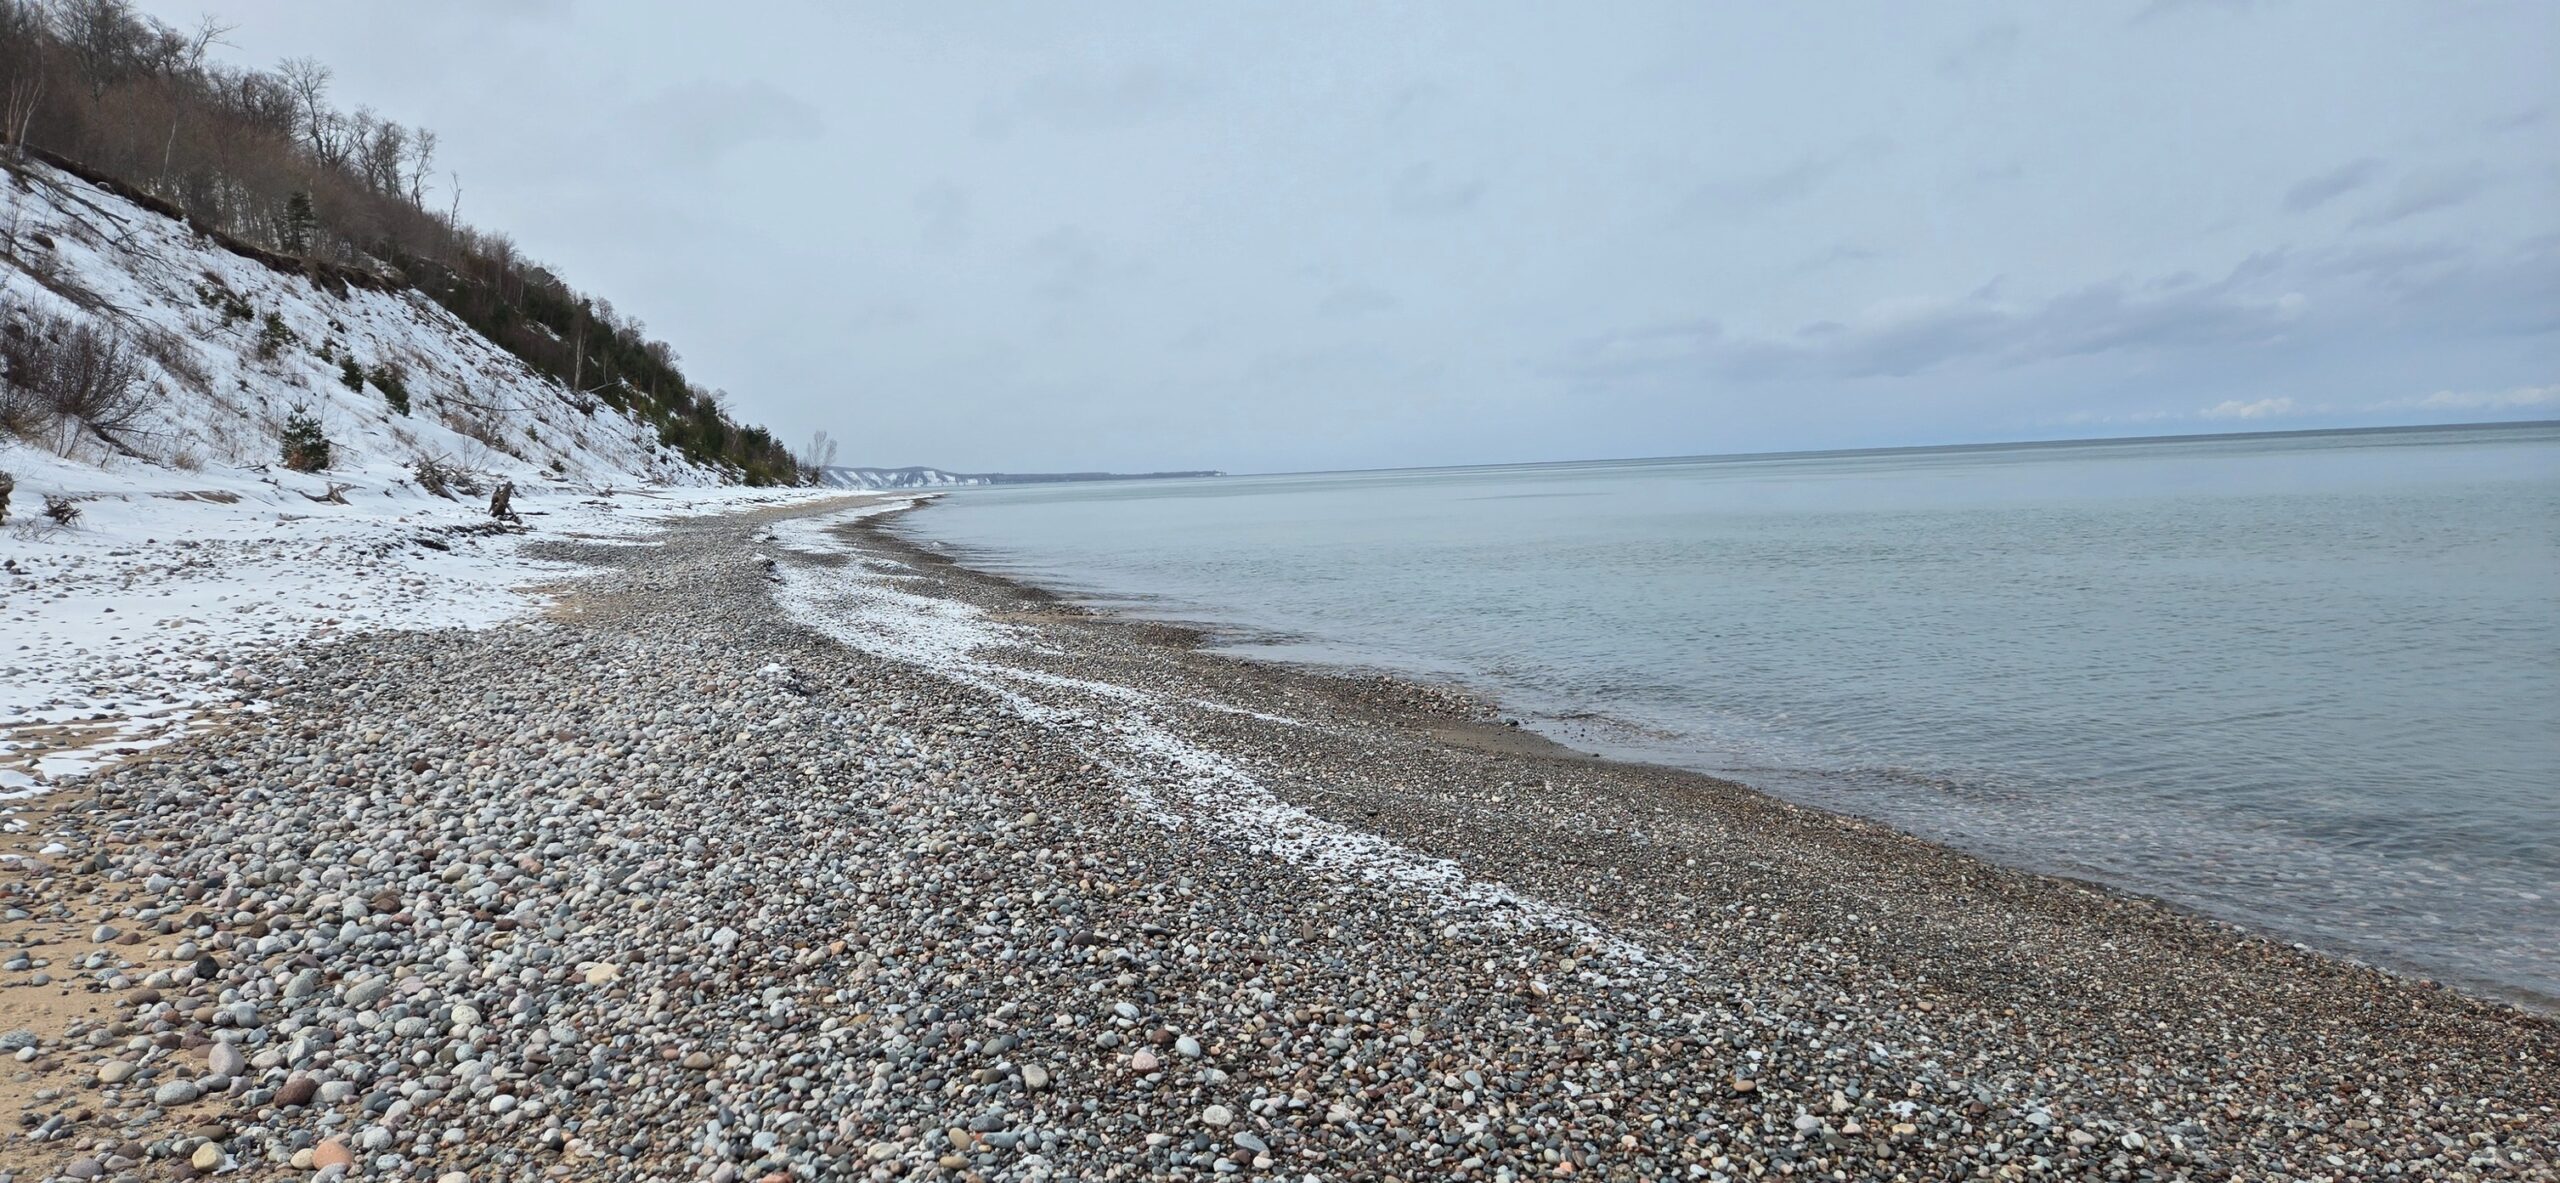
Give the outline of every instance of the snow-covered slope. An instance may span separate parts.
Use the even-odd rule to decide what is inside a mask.
[[[821,482],[835,488],[878,490],[967,486],[993,483],[984,475],[956,474],[928,467],[885,468],[828,466],[821,471]]]
[[[1200,478],[1223,476],[1222,472],[1210,470],[1127,473],[1099,472],[1004,473],[961,473],[922,466],[895,468],[828,466],[820,469],[820,483],[832,488],[887,490],[970,486],[1073,483],[1103,481]]]
[[[248,652],[319,643],[367,629],[483,626],[522,619],[546,601],[540,585],[575,573],[525,544],[567,538],[642,544],[669,518],[844,493],[715,487],[722,475],[656,446],[652,431],[602,404],[591,411],[418,293],[350,287],[342,294],[234,251],[163,215],[58,170],[31,165],[23,181],[0,171],[0,307],[14,310],[0,332],[86,327],[134,344],[149,402],[116,446],[70,421],[25,440],[0,430],[0,470],[16,479],[0,541],[0,804],[185,732],[229,711],[258,708],[225,671]],[[332,442],[333,464],[316,473],[281,466],[279,430],[297,407],[317,417]],[[345,385],[340,362],[400,368],[412,409],[400,415],[379,384]],[[448,498],[421,487],[413,466],[431,457],[467,473]],[[489,482],[514,481],[520,523],[495,523],[486,511]],[[67,524],[46,518],[48,497],[68,506]]]
[[[29,161],[23,172],[0,180],[0,301],[112,331],[141,349],[154,396],[137,429],[117,434],[137,457],[67,423],[34,446],[81,468],[98,469],[97,486],[112,489],[117,470],[155,464],[228,478],[277,466],[284,418],[299,407],[316,416],[334,447],[329,477],[364,484],[406,482],[416,461],[432,457],[527,484],[715,484],[721,476],[657,445],[655,432],[604,404],[574,398],[416,291],[328,290],[313,279],[234,252],[189,226],[59,170]],[[364,371],[396,369],[412,403],[405,415],[373,380],[351,389],[343,377],[348,360]],[[0,443],[0,470],[54,469],[24,457],[28,443]]]

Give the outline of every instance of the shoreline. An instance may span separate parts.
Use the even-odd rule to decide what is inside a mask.
[[[2488,979],[2448,976],[2383,950],[2335,948],[2311,934],[2289,931],[2280,924],[2230,917],[2093,873],[2081,874],[2054,863],[2007,857],[1929,836],[1892,820],[1841,810],[1598,740],[1594,752],[1543,730],[1537,712],[1508,713],[1497,691],[1458,680],[1419,678],[1387,665],[1271,657],[1228,650],[1219,624],[1160,618],[1121,605],[1089,602],[1075,593],[1043,587],[1029,579],[969,565],[972,557],[898,529],[900,518],[929,507],[943,495],[930,493],[905,506],[865,519],[860,530],[877,545],[894,549],[912,561],[950,568],[1033,601],[1059,604],[1098,621],[1115,621],[1149,641],[1268,676],[1301,678],[1342,687],[1349,698],[1363,698],[1367,682],[1393,683],[1427,695],[1444,696],[1476,706],[1472,716],[1435,723],[1387,720],[1387,725],[1445,727],[1441,738],[1453,744],[1620,768],[1644,777],[1687,778],[1864,826],[1884,828],[1916,842],[1999,867],[2078,888],[2138,900],[2188,916],[2202,924],[2240,932],[2430,989],[2440,989],[2547,1018],[2560,1018],[2560,995]]]
[[[2192,943],[2210,957],[2255,963],[2240,975],[2256,985],[2320,983],[2319,990],[2240,992],[2230,997],[2253,999],[2248,1010],[2330,990],[2379,996],[2352,1008],[2363,1015],[2382,1009],[2385,997],[2548,1033],[2560,1031],[2550,999],[2481,991],[2295,943],[2288,937],[2115,885],[1992,860],[1878,821],[1794,801],[1697,770],[1585,752],[1534,732],[1505,726],[1497,708],[1469,687],[1413,682],[1391,675],[1219,652],[1214,627],[1160,621],[1110,608],[1095,608],[1026,581],[973,568],[964,559],[898,532],[898,519],[928,500],[859,521],[851,531],[911,563],[1075,618],[1104,632],[1119,631],[1192,660],[1235,672],[1237,679],[1308,688],[1349,705],[1366,722],[1391,732],[1419,733],[1429,744],[1589,773],[1630,786],[1640,808],[1670,802],[1679,810],[1736,815],[1779,826],[1793,839],[1836,840],[1906,860],[1926,877],[1959,882],[1971,891],[1996,883],[2038,919],[2054,918],[2037,904],[2102,930],[2128,919],[2166,944]],[[2115,1009],[2118,996],[2157,1003],[2155,991],[2138,984],[2121,995],[2095,994],[2076,1007],[2048,1008],[2048,1015],[2070,1021]],[[1617,878],[1624,863],[1567,859],[1569,865]],[[1371,808],[1343,815],[1343,819],[1376,825],[1393,819],[1393,811]],[[1429,843],[1431,827],[1417,824],[1392,833],[1401,841]],[[2004,1004],[2003,1017],[2019,1023],[2023,1007]],[[1297,801],[1322,813],[1320,798]],[[2227,1011],[2229,999],[2218,999],[2210,1008]],[[2138,980],[2152,975],[2148,968],[2127,975]]]
[[[241,683],[265,708],[89,777],[8,845],[64,849],[8,865],[0,1004],[31,1027],[6,1070],[27,1136],[7,1141],[0,1168],[305,1171],[322,1178],[668,1177],[1470,1179],[2043,1174],[2209,1178],[2397,1170],[2434,1178],[2503,1178],[2560,1162],[2560,1023],[2245,935],[2158,904],[1993,865],[1892,831],[1690,774],[1569,756],[1525,744],[1452,691],[1247,664],[891,543],[880,504],[787,506],[666,524],[651,546],[542,543],[543,557],[589,565],[538,627],[366,634],[245,660]]]

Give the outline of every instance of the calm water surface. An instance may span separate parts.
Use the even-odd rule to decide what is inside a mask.
[[[1381,667],[1478,684],[1546,732],[1593,751],[1679,763],[2008,860],[2141,890],[2327,948],[2547,1004],[2560,994],[2560,424],[2522,427],[1480,468],[969,490],[911,517],[907,528],[987,567],[1146,614],[1218,625],[1257,655]]]

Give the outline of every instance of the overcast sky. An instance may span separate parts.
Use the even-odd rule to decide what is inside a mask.
[[[313,54],[336,68],[339,102],[439,130],[466,221],[501,232],[674,344],[693,376],[793,441],[821,427],[845,439],[842,462],[1008,470],[1353,467],[2560,416],[2560,19],[2548,3],[2101,2],[2082,4],[808,4],[476,1],[423,4],[215,0],[239,63]],[[149,0],[163,19],[190,25],[207,5]]]

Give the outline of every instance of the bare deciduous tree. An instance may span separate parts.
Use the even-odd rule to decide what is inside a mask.
[[[53,30],[78,65],[95,101],[137,63],[138,51],[148,31],[124,0],[53,0]]]
[[[408,194],[411,204],[423,209],[426,179],[431,171],[438,144],[437,133],[421,126],[413,131],[409,144],[409,171]]]
[[[121,447],[120,435],[137,424],[149,406],[148,368],[142,354],[113,330],[91,327],[12,302],[2,309],[7,326],[0,330],[0,364],[5,370],[0,385],[0,425],[28,435],[48,422],[70,421]]]
[[[228,44],[221,39],[237,26],[224,25],[208,13],[200,19],[197,28],[187,39],[184,46],[184,68],[190,72],[202,73],[209,50],[214,44]],[[164,144],[160,183],[167,185],[179,133],[190,105],[174,102],[170,107],[169,132]]]
[[[816,430],[813,435],[807,451],[802,458],[804,466],[814,470],[831,466],[837,457],[839,442],[831,437],[825,430]]]
[[[336,138],[345,119],[326,105],[328,89],[334,74],[329,67],[312,57],[287,58],[279,64],[277,76],[296,101],[306,147],[320,160],[335,163],[343,158]]]
[[[0,82],[0,135],[6,136],[12,148],[12,158],[21,155],[29,124],[42,97],[47,75],[44,53],[47,42],[45,12],[35,4],[24,0],[0,0],[0,72],[5,72],[5,82]]]

